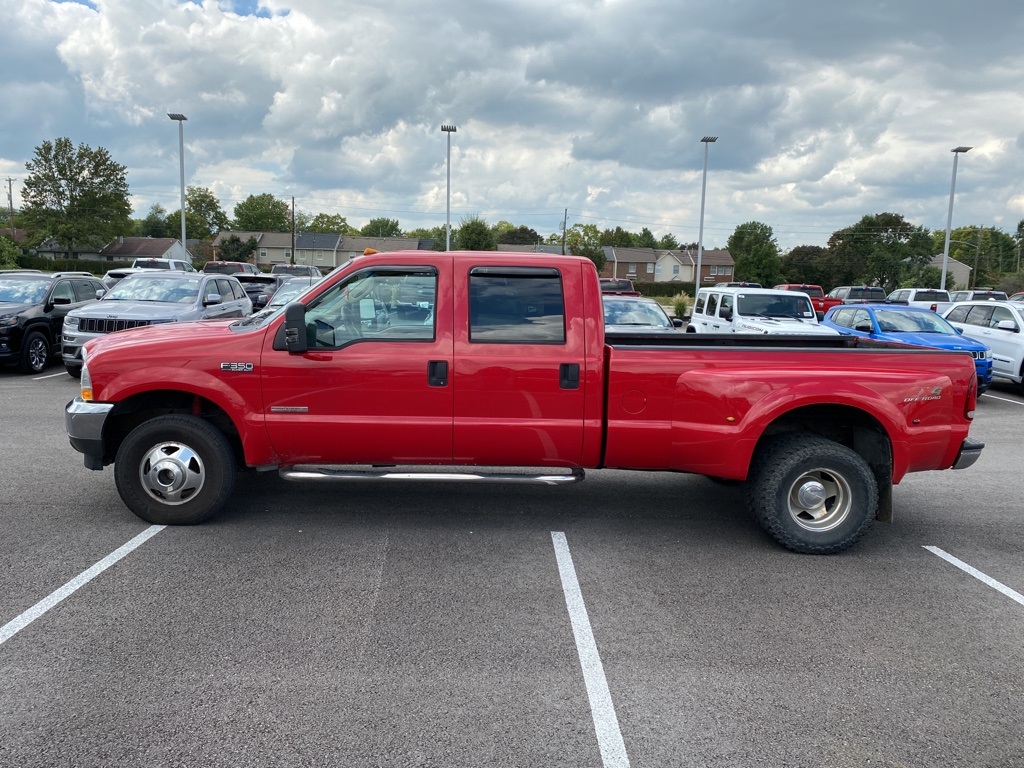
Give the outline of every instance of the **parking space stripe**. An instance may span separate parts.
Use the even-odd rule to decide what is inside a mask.
[[[140,534],[40,601],[17,617],[0,628],[0,646],[28,625],[107,569],[143,544],[166,527],[162,525],[152,525]]]
[[[924,548],[982,582],[1003,594],[1018,603],[1024,606],[1024,595],[1006,586],[939,548],[932,546],[924,546]]]
[[[34,377],[32,379],[33,381],[37,381],[45,379],[69,375],[65,372],[61,372],[59,373],[46,375]]]
[[[561,532],[551,532],[560,576],[585,682],[604,768],[628,768],[629,763],[607,682],[565,535]]]
[[[992,395],[988,393],[984,393],[980,396],[982,397],[994,399],[1004,402],[1012,403],[1018,405],[1024,405],[1022,401],[1009,398]]]

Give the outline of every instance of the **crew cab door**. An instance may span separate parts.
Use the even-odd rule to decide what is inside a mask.
[[[583,452],[586,369],[582,274],[572,267],[518,266],[475,265],[470,261],[457,262],[454,280],[457,312],[455,319],[455,367],[454,458],[456,463],[497,466],[580,466]],[[590,311],[601,313],[600,305]]]
[[[272,445],[286,463],[402,463],[406,464],[451,463],[453,405],[451,312],[434,312],[435,302],[451,307],[451,280],[441,258],[425,258],[423,264],[375,264],[355,272],[308,301],[305,316],[307,351],[300,353],[283,350],[278,333],[269,333],[261,361],[265,420]]]

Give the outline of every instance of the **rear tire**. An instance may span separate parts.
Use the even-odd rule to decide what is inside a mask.
[[[230,445],[223,434],[204,420],[190,415],[171,414],[150,419],[132,430],[118,449],[115,465],[115,482],[121,498],[131,511],[147,522],[163,525],[193,525],[207,520],[220,510],[232,492],[236,475],[235,458]]]
[[[846,550],[862,537],[874,521],[878,503],[878,487],[874,474],[865,460],[852,450],[836,442],[810,434],[790,434],[773,438],[758,450],[752,465],[748,489],[748,505],[761,526],[778,542],[792,551],[811,554],[830,554]]]
[[[31,331],[23,338],[22,353],[19,368],[22,373],[37,374],[43,372],[50,362],[50,342],[41,331]]]

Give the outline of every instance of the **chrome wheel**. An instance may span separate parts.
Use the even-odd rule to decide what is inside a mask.
[[[172,505],[184,504],[196,495],[203,487],[206,473],[204,464],[198,453],[188,446],[177,442],[165,442],[154,446],[144,454],[139,469],[139,475],[142,487],[149,496],[163,504]]]
[[[848,482],[843,475],[821,468],[803,472],[791,486],[788,496],[788,511],[794,522],[803,529],[814,532],[828,531],[842,524],[850,514],[853,496]]]

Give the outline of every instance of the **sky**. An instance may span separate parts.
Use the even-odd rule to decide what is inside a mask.
[[[447,138],[440,125],[451,124],[451,226],[470,216],[528,226],[547,237],[566,222],[674,235],[682,244],[698,241],[705,148],[708,152],[703,247],[722,247],[738,225],[754,220],[771,226],[783,252],[799,245],[825,245],[831,233],[874,213],[894,212],[927,229],[946,230],[955,146],[973,147],[958,157],[952,226],[997,227],[1013,235],[1024,216],[1024,8],[1020,0],[909,0],[825,2],[821,0],[448,0],[441,4],[407,0],[1,0],[0,171],[18,208],[25,166],[42,142],[62,137],[106,150],[127,169],[134,217],[143,218],[154,203],[177,212],[181,195],[178,126],[167,113],[183,113],[185,184],[211,189],[228,214],[249,195],[269,193],[308,213],[341,214],[356,228],[377,217],[397,219],[404,230],[446,223]]]

